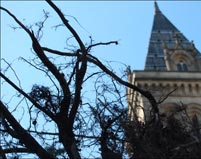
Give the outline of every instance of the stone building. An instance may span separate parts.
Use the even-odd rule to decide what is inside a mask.
[[[128,78],[129,82],[145,90],[149,90],[153,94],[157,101],[163,101],[159,106],[160,113],[166,115],[173,113],[185,106],[187,115],[191,118],[196,115],[201,123],[201,54],[196,48],[193,43],[188,40],[168,19],[161,11],[155,1],[155,11],[153,24],[151,33],[145,67],[143,71],[128,71]],[[127,92],[128,96],[129,114],[132,119],[136,111],[140,120],[145,121],[149,116],[151,106],[148,100],[139,93],[132,90],[133,89],[128,89]]]

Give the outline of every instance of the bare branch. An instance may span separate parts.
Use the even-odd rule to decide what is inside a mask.
[[[61,112],[63,113],[67,113],[69,105],[70,105],[70,96],[71,96],[69,87],[66,82],[65,77],[64,79],[63,73],[60,73],[60,72],[57,68],[47,57],[44,53],[43,50],[38,41],[34,35],[33,30],[32,32],[28,29],[11,13],[6,9],[2,7],[0,7],[0,9],[1,9],[8,13],[18,24],[19,25],[25,30],[30,37],[32,41],[32,45],[35,52],[44,64],[51,72],[56,78],[60,84],[61,87],[63,91],[64,97],[64,98],[61,104]]]
[[[47,20],[49,16],[49,13],[44,10],[43,9],[44,16],[44,20],[39,22],[35,23],[36,26],[38,26],[38,30],[36,36],[37,39],[40,40],[42,36],[42,35],[39,34],[43,34],[42,30],[44,27],[44,25]]]
[[[103,45],[107,45],[114,44],[118,45],[118,41],[112,41],[108,42],[102,42],[94,44],[91,45],[87,47],[87,51],[89,52],[89,50],[93,47]]]
[[[81,50],[85,50],[85,49],[84,45],[82,41],[77,33],[73,28],[68,22],[68,21],[65,17],[64,15],[58,7],[50,0],[46,0],[46,1],[56,12],[64,24],[73,35],[78,43],[81,49]]]
[[[157,105],[157,103],[155,99],[152,94],[148,91],[145,91],[136,86],[129,83],[123,80],[114,73],[111,71],[105,66],[95,57],[90,54],[89,53],[87,58],[89,62],[93,63],[105,72],[105,73],[109,75],[121,84],[135,90],[136,91],[140,93],[148,99],[149,99],[150,102],[156,113],[160,112],[159,111]]]
[[[16,90],[30,101],[33,105],[46,114],[52,119],[55,120],[55,118],[53,114],[49,111],[48,111],[45,109],[30,97],[30,96],[17,86],[10,80],[4,75],[0,72],[0,76],[8,83]]]
[[[53,158],[39,143],[28,133],[27,132],[18,122],[7,109],[4,104],[0,101],[0,110],[3,114],[3,115],[12,126],[15,131],[16,131],[21,142],[22,143],[24,143],[28,149],[37,154],[40,158],[44,159],[49,158]]]
[[[3,159],[7,159],[6,154],[2,148],[1,144],[0,146],[0,155],[2,158]]]
[[[56,88],[57,90],[57,92],[59,92],[59,88],[58,87],[54,81],[48,73],[48,72],[43,69],[40,68],[36,66],[27,60],[22,57],[19,58],[21,59],[36,69],[41,71],[45,73],[49,78],[50,80]]]
[[[171,91],[169,93],[165,95],[165,97],[163,97],[163,98],[161,97],[157,103],[159,104],[163,103],[171,94],[177,90],[177,88],[174,89]],[[161,98],[162,98],[162,99]]]
[[[10,64],[5,60],[7,59],[2,58],[2,59],[8,66],[9,69],[10,67],[18,81],[20,88],[22,89],[20,80],[15,71],[11,65],[12,64]]]
[[[6,154],[11,153],[34,153],[29,150],[30,149],[25,148],[21,148],[15,147],[17,148],[11,148],[5,149],[2,151]]]
[[[79,55],[76,53],[71,53],[63,52],[56,50],[51,49],[46,47],[42,47],[43,50],[57,55],[66,56],[70,56],[68,57],[72,56],[75,57]]]

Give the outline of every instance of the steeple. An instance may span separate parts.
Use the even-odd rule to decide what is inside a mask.
[[[166,17],[161,11],[156,1],[154,3],[155,11],[153,23],[150,40],[149,43],[148,51],[146,60],[145,69],[146,70],[167,70],[167,67],[165,61],[164,46],[167,48],[176,48],[178,44],[182,48],[187,49],[192,48],[192,44]]]
[[[161,12],[159,8],[156,0],[154,2],[155,10],[155,14],[157,14],[161,13]]]
[[[154,2],[155,10],[154,21],[152,29],[152,33],[154,31],[163,30],[174,31],[178,32],[178,29],[166,18],[160,10],[156,1]]]
[[[146,59],[145,70],[135,70],[132,72],[128,67],[127,71],[128,77],[128,82],[136,86],[145,91],[149,91],[153,96],[157,100],[161,101],[161,97],[165,97],[163,101],[157,104],[159,114],[163,114],[165,119],[171,116],[179,120],[184,126],[188,127],[189,123],[183,120],[183,113],[177,110],[181,107],[181,102],[185,109],[185,115],[191,120],[196,119],[197,124],[200,128],[201,124],[201,54],[196,48],[193,43],[188,40],[166,17],[160,9],[156,1],[154,3],[155,11],[152,29],[149,43],[148,52]],[[141,122],[146,123],[150,122],[154,117],[151,112],[153,111],[153,107],[151,103],[147,98],[137,91],[136,91],[131,88],[127,88],[128,116],[131,121],[138,120]],[[165,120],[163,120],[163,124],[166,124]]]

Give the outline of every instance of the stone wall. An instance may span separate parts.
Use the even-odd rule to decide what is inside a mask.
[[[163,101],[159,106],[161,114],[165,114],[167,115],[173,113],[179,109],[184,106],[185,107],[190,118],[191,118],[196,114],[200,122],[201,122],[201,72],[165,72],[159,71],[161,72],[151,71],[135,71],[134,73],[130,74],[129,78],[129,82],[143,89],[151,92],[154,96],[158,102]],[[132,119],[135,114],[133,113],[135,109],[136,110],[139,120],[143,120],[146,115],[148,119],[151,107],[149,101],[140,94],[130,89],[127,90],[128,97],[129,113]],[[143,112],[146,112],[144,116]]]

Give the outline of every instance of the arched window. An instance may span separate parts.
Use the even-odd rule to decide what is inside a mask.
[[[186,64],[184,63],[182,62],[184,61],[180,61],[177,65],[177,70],[183,72],[188,71],[188,68]]]
[[[180,63],[177,64],[177,69],[178,71],[182,71],[182,67]]]
[[[188,68],[186,64],[184,62],[183,67],[183,71],[188,71]]]

